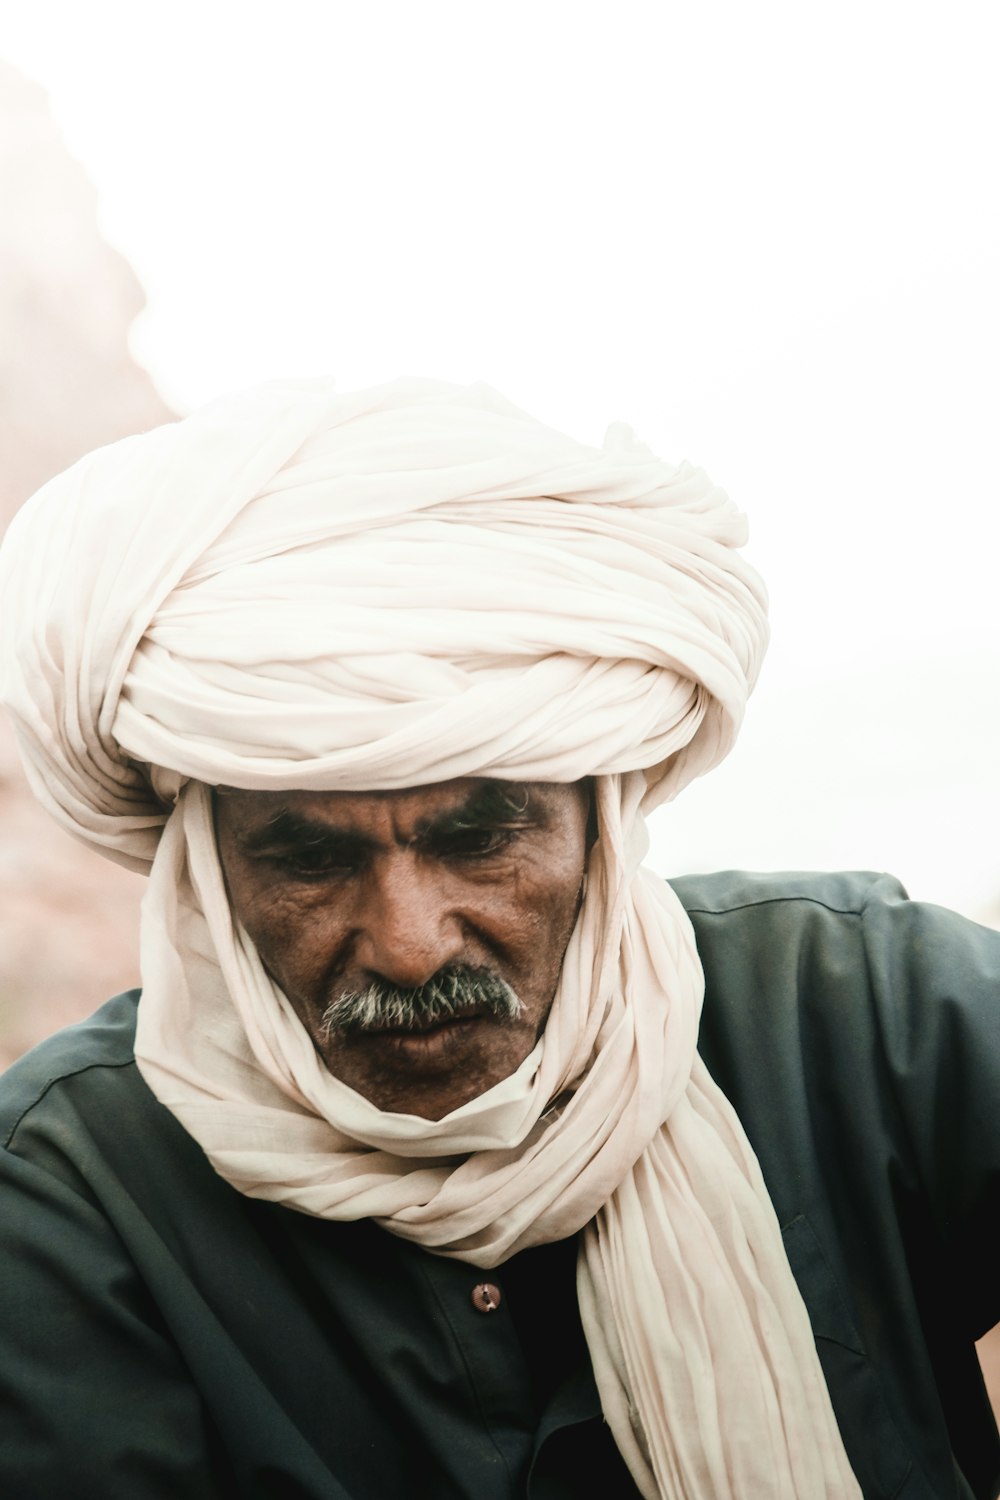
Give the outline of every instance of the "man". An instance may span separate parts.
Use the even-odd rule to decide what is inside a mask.
[[[40,494],[12,529],[2,553],[4,688],[38,795],[80,838],[151,874],[142,932],[143,993],[119,998],[12,1069],[4,1084],[2,1452],[7,1487],[18,1496],[471,1496],[901,1497],[993,1494],[998,1453],[971,1342],[1000,1317],[987,1235],[997,1228],[998,939],[955,918],[913,907],[878,877],[720,877],[666,885],[643,869],[644,814],[727,753],[765,645],[762,589],[738,553],[743,522],[700,472],[666,466],[616,428],[599,452],[550,431],[487,390],[408,381],[345,396],[319,382],[270,387],[93,456]]]

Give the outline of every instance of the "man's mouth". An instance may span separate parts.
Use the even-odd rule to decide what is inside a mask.
[[[428,1017],[415,1017],[406,1024],[395,1024],[367,1027],[363,1032],[357,1031],[353,1035],[384,1037],[423,1037],[483,1018],[483,1012],[477,1008],[463,1012],[438,1018]]]
[[[452,1071],[468,1056],[467,1047],[475,1044],[480,1027],[498,1026],[498,1021],[477,1011],[470,1011],[457,1016],[406,1026],[361,1031],[345,1034],[342,1039],[345,1048],[362,1055],[369,1053],[387,1067],[399,1066],[409,1073]]]

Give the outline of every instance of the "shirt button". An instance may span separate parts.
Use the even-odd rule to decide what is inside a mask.
[[[499,1308],[502,1298],[499,1288],[494,1284],[486,1282],[475,1286],[472,1292],[471,1298],[474,1308],[483,1313],[492,1313]]]

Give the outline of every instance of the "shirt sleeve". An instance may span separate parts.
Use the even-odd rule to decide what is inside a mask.
[[[3,1493],[40,1500],[178,1500],[216,1500],[221,1494],[212,1473],[201,1402],[111,1226],[93,1204],[44,1170],[5,1151],[0,1156],[0,1477]]]
[[[1000,1320],[1000,1278],[997,1261],[1000,1238],[1000,934],[938,907],[908,901],[892,880],[875,883],[864,906],[862,928],[881,1045],[888,1067],[888,1080],[945,1263],[951,1271],[948,1292],[971,1337],[978,1338]]]

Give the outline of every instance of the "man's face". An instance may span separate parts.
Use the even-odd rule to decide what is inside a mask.
[[[330,1072],[381,1108],[437,1120],[511,1074],[534,1047],[546,1020],[577,913],[587,850],[588,784],[520,783],[483,779],[463,779],[415,789],[375,793],[221,791],[215,800],[219,855],[234,912],[255,944],[265,968],[292,1004]]]

